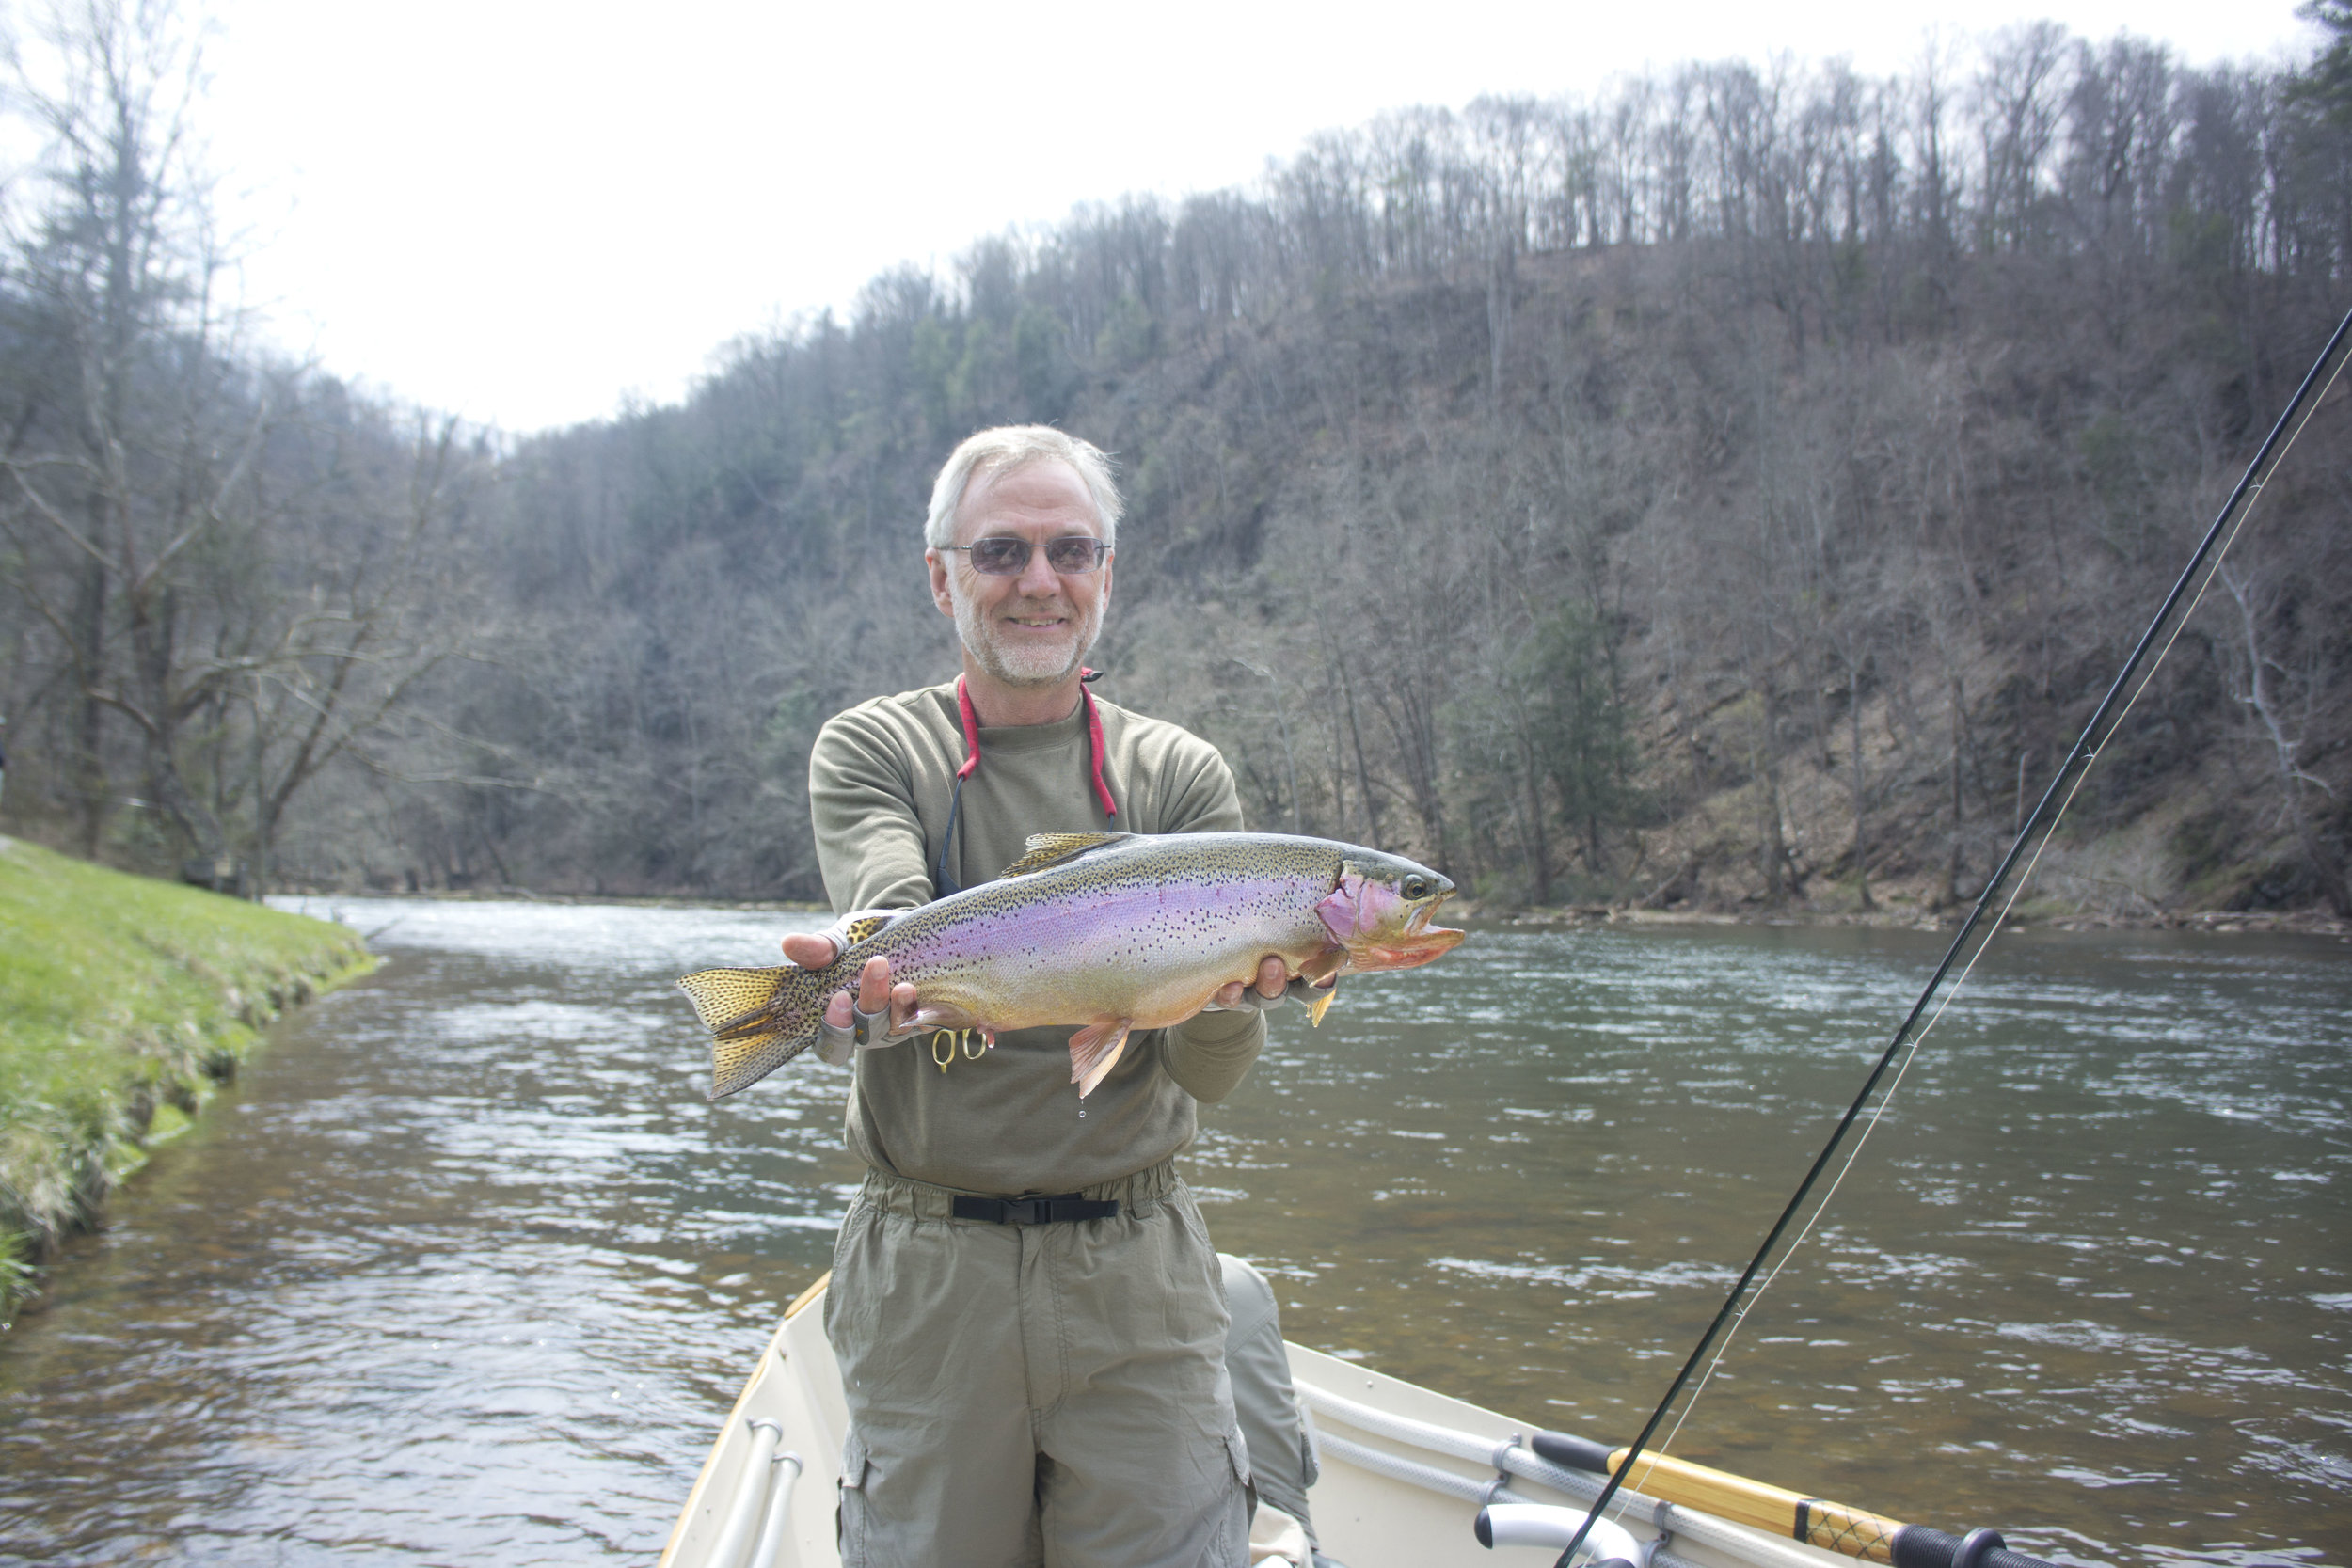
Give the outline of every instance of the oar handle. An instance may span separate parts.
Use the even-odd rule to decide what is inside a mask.
[[[1597,1442],[1565,1433],[1539,1431],[1530,1440],[1530,1446],[1541,1457],[1563,1467],[1604,1475],[1611,1472],[1610,1450]]]
[[[1819,1499],[1678,1459],[1644,1454],[1627,1481],[1638,1493],[1852,1557],[1903,1568],[2056,1568],[2045,1560],[2010,1551],[1997,1532],[1981,1528],[1959,1537],[1921,1526],[1901,1524],[1849,1506]],[[1624,1462],[1628,1449],[1609,1450],[1597,1442],[1564,1433],[1546,1432],[1534,1434],[1528,1444],[1537,1455],[1561,1466],[1600,1475],[1612,1475]]]
[[[1905,1525],[1896,1534],[1891,1554],[1896,1568],[2055,1568],[2043,1560],[2008,1549],[1998,1532],[1981,1528],[1958,1538],[1926,1526]]]

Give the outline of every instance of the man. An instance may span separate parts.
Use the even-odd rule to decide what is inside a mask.
[[[1223,1360],[1228,1322],[1217,1259],[1171,1157],[1194,1136],[1196,1101],[1221,1100],[1249,1069],[1289,977],[1270,956],[1254,983],[1227,985],[1210,1010],[1170,1029],[1139,1034],[1083,1103],[1070,1079],[1067,1027],[901,1044],[916,994],[876,958],[828,1014],[829,1056],[862,1042],[847,1115],[849,1143],[871,1167],[839,1236],[825,1314],[850,1405],[840,1520],[845,1565],[1061,1564],[1227,1568],[1245,1560],[1248,1466]],[[1082,666],[1108,606],[1120,501],[1104,453],[1054,429],[1020,426],[979,433],[956,450],[937,478],[925,533],[932,595],[962,643],[959,682],[863,704],[828,722],[811,755],[811,797],[820,863],[835,911],[908,907],[993,879],[1034,832],[1098,829],[1150,832],[1238,830],[1243,824],[1230,769],[1205,741],[1092,697]],[[841,951],[839,935],[787,937],[787,957],[818,967]]]

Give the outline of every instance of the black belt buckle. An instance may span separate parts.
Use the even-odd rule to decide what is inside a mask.
[[[1070,1222],[1113,1217],[1120,1211],[1118,1200],[1091,1200],[1075,1194],[1005,1199],[961,1196],[952,1197],[951,1217],[994,1224],[1031,1225]]]

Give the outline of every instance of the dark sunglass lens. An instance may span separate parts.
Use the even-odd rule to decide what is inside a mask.
[[[1099,563],[1101,552],[1100,541],[1079,535],[1054,540],[1045,546],[1048,562],[1057,573],[1075,574],[1092,571]]]
[[[969,549],[969,559],[976,571],[990,575],[1013,575],[1025,567],[1031,549],[1025,541],[1015,538],[987,538],[975,543]]]

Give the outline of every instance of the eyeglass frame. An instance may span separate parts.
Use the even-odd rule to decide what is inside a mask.
[[[1017,577],[1025,571],[1033,556],[1040,550],[1045,551],[1048,565],[1058,576],[1088,576],[1099,572],[1115,551],[1115,546],[1098,538],[1088,535],[1063,535],[1038,545],[1017,535],[993,535],[966,545],[944,545],[933,547],[942,552],[964,551],[968,555],[979,546],[1000,544],[1020,546],[1021,554],[1009,567],[1000,571],[991,571],[981,566],[977,560],[970,560],[971,568],[978,575],[1008,578]],[[1052,552],[1057,546],[1082,542],[1095,548],[1091,564],[1073,570],[1066,570],[1053,562]]]

